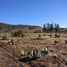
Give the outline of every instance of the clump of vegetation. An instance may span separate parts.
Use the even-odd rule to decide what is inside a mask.
[[[26,35],[23,33],[20,35],[23,37]]]
[[[56,41],[55,39],[54,43],[55,45],[61,41]]]
[[[43,27],[43,31],[46,32],[60,32],[60,25],[55,23],[56,24],[50,23],[52,24],[48,23],[46,24],[44,24]]]
[[[53,35],[51,34],[47,35],[51,37]]]
[[[36,30],[32,33],[41,33],[41,30]]]
[[[41,37],[40,33],[37,39],[40,39]]]
[[[20,30],[17,31],[12,33],[12,36],[15,37],[24,37],[26,35]]]
[[[46,36],[46,34],[43,35]]]
[[[8,37],[4,36],[3,35],[2,40],[7,40],[7,38]]]
[[[60,36],[61,35],[55,34],[55,38],[59,38]]]

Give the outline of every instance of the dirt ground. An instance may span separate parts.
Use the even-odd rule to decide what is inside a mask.
[[[13,38],[14,42],[14,45],[10,45],[6,42],[9,42],[7,40],[5,41],[0,40],[0,67],[67,67],[67,43],[64,41],[67,40],[67,34],[65,34],[61,33],[59,38],[55,38],[54,35],[56,34],[52,34],[51,38],[49,35],[49,33],[33,33],[28,33],[26,37],[22,38]],[[27,62],[19,61],[20,54],[22,50],[28,49],[28,47],[32,47],[37,49],[40,50],[46,47],[48,48],[48,51],[49,55],[44,57],[41,57],[35,60],[32,60],[30,63],[29,61]],[[39,34],[42,36],[38,39]],[[57,43],[54,42],[57,41]]]

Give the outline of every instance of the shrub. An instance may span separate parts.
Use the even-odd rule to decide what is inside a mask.
[[[46,36],[46,34],[43,35]]]
[[[23,32],[21,36],[24,37],[25,35]]]
[[[7,38],[8,37],[4,36],[3,35],[2,40],[6,40]]]
[[[32,33],[41,33],[41,30],[36,30]]]
[[[37,39],[40,39],[41,37],[40,33]]]
[[[55,38],[59,38],[61,36],[59,34],[55,34]]]
[[[21,37],[25,36],[24,33],[20,30],[17,31],[12,33],[12,36],[15,37],[20,37],[21,35]]]

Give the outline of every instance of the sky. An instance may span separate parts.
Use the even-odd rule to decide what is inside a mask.
[[[67,27],[67,0],[0,0],[0,22],[3,22],[9,24],[19,24],[30,25],[34,25],[43,26],[43,24],[50,23],[55,23],[60,24],[61,27]]]

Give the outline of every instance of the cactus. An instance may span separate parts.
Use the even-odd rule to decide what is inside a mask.
[[[32,49],[29,47],[27,47],[26,56],[29,56],[27,57],[32,58]]]
[[[41,55],[42,57],[47,56],[48,56],[48,49],[47,48],[43,48],[45,49],[41,50]]]
[[[33,52],[33,57],[34,59],[38,57],[38,50],[36,48]]]

